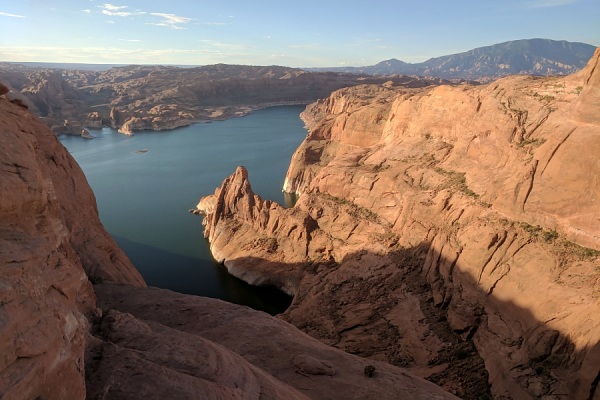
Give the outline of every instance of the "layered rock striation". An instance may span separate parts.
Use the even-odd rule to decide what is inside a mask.
[[[465,398],[482,398],[489,389],[495,398],[596,398],[600,367],[600,273],[599,166],[596,153],[600,146],[600,50],[596,52],[585,69],[574,75],[557,78],[508,77],[485,86],[437,87],[422,89],[367,85],[343,89],[307,107],[303,117],[310,132],[293,157],[283,190],[301,195],[292,210],[264,202],[250,191],[245,170],[239,169],[215,194],[201,200],[198,207],[205,215],[205,232],[213,251],[233,273],[254,283],[274,283],[295,294],[293,304],[282,317],[320,340],[356,354],[403,366]]]
[[[396,367],[359,358],[328,347],[281,320],[237,305],[146,287],[142,278],[100,224],[93,194],[77,164],[49,129],[23,107],[6,99],[7,88],[0,84],[0,398],[8,400],[61,399],[223,399],[325,399],[339,397],[350,399],[378,398],[455,399],[449,393]]]

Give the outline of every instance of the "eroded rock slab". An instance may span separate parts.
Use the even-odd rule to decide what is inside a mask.
[[[126,371],[126,376],[135,376],[136,386],[161,387],[147,380],[165,381],[166,387],[185,388],[194,388],[180,398],[197,398],[190,394],[210,393],[211,388],[217,393],[238,398],[263,398],[360,399],[450,399],[455,397],[432,384],[386,363],[366,360],[325,345],[301,332],[290,324],[261,312],[218,300],[180,294],[157,288],[133,288],[125,285],[104,284],[95,286],[99,306],[106,312],[95,333],[102,341],[94,351],[96,360],[90,368],[96,378],[90,381],[89,393],[103,393],[106,389],[117,394],[128,389],[121,385],[114,388],[113,383],[126,382],[118,371]],[[378,372],[371,379],[365,376],[364,367],[373,364]],[[159,393],[144,389],[149,398],[161,398]],[[105,353],[110,358],[103,367]],[[117,371],[110,372],[115,362]],[[109,361],[122,356],[120,361]]]
[[[593,397],[597,391],[600,332],[600,271],[599,168],[596,149],[600,149],[599,50],[584,70],[570,77],[550,78],[509,77],[485,86],[441,87],[414,90],[386,85],[345,88],[308,107],[303,116],[311,131],[292,159],[284,189],[301,195],[292,211],[271,204],[266,208],[244,184],[231,191],[231,183],[244,174],[238,170],[220,189],[200,202],[212,251],[226,264],[234,259],[239,276],[258,276],[276,283],[280,272],[291,278],[286,289],[295,294],[292,307],[281,317],[325,342],[363,356],[401,365],[465,398],[482,398],[489,388],[496,398],[579,398]],[[293,213],[310,217],[313,228],[299,246],[303,252],[286,261],[286,253],[277,246],[290,238],[289,233],[256,221],[286,220]],[[241,213],[235,204],[246,204]]]

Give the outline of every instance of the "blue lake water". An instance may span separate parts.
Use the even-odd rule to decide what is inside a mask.
[[[202,234],[201,217],[189,213],[202,196],[210,194],[241,164],[248,169],[250,181],[255,192],[265,198],[284,204],[284,197],[281,190],[291,156],[307,134],[299,115],[304,106],[267,107],[244,117],[206,124],[199,124],[164,132],[140,132],[133,136],[126,136],[108,128],[89,131],[97,139],[87,140],[77,137],[61,136],[61,141],[81,166],[96,197],[101,220],[107,230],[126,253],[149,285],[185,293],[218,298],[273,313],[281,312],[289,305],[290,299],[275,289],[252,287],[228,274],[224,267],[214,262]]]

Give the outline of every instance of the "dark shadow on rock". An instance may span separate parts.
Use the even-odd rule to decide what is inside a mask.
[[[186,295],[152,287],[138,288],[120,284],[107,283],[94,286],[98,304],[103,314],[93,322],[92,333],[94,337],[86,355],[86,375],[87,391],[89,398],[132,399],[161,399],[168,398],[207,399],[243,398],[317,400],[343,399],[352,400],[444,399],[451,400],[456,398],[434,385],[382,361],[364,359],[325,345],[282,320],[254,310],[215,299]],[[371,377],[365,376],[365,367],[371,365],[376,371]],[[274,393],[269,387],[283,385],[282,392]]]
[[[237,268],[246,265],[256,268],[251,274],[271,274],[270,282],[292,279],[297,282],[293,303],[281,317],[315,338],[353,354],[380,360],[384,359],[394,365],[403,367],[438,384],[465,399],[484,399],[493,397],[518,399],[537,398],[598,399],[600,395],[600,344],[577,349],[568,334],[555,330],[549,322],[537,320],[532,311],[517,305],[515,301],[498,298],[495,293],[488,294],[462,267],[460,261],[447,260],[439,254],[432,254],[430,243],[424,243],[414,248],[391,250],[387,255],[371,254],[365,251],[349,255],[342,262],[282,264],[250,257],[234,260]],[[426,258],[437,260],[433,266],[437,271],[422,271]],[[438,271],[449,266],[450,271]]]

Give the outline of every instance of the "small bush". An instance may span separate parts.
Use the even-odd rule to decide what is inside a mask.
[[[536,237],[538,237],[538,236],[543,229],[543,228],[538,225],[534,226],[529,224],[525,222],[521,222],[520,225],[522,229]]]
[[[555,241],[558,237],[559,235],[557,234],[559,233],[554,230],[544,230],[542,234],[542,238],[545,242],[549,243]]]

